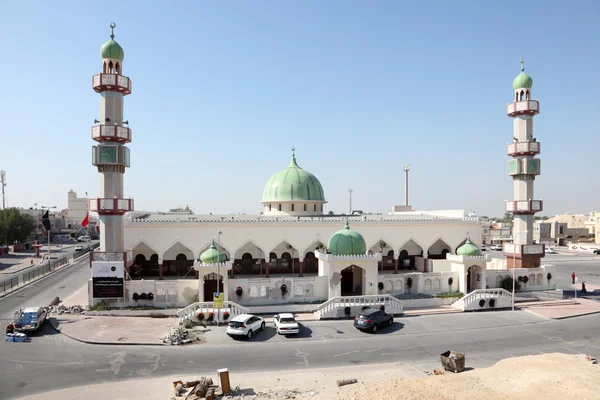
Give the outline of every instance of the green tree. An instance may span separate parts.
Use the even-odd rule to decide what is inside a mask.
[[[20,242],[27,240],[35,228],[36,222],[32,216],[20,213],[20,211],[16,208],[7,208],[9,209],[0,210],[0,236],[2,237],[5,244],[13,244],[15,241]]]
[[[505,212],[504,216],[502,220],[503,224],[504,223],[510,224],[511,228],[513,224],[513,214],[510,212]]]

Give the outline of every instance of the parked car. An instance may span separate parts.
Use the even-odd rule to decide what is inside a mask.
[[[385,311],[370,308],[362,310],[359,314],[354,320],[354,326],[358,329],[362,331],[370,331],[374,333],[378,330],[379,327],[387,326],[391,326],[393,323],[393,316],[389,314],[388,315]]]
[[[46,320],[48,316],[48,309],[44,307],[26,307],[28,308],[21,309],[14,312],[14,322],[15,330],[24,332],[33,331],[37,330]]]
[[[75,247],[75,251],[82,251],[84,249],[83,246],[80,245]]]
[[[86,242],[91,240],[91,237],[86,235],[84,236],[79,236],[77,239],[78,242]]]
[[[247,337],[249,340],[256,332],[264,330],[265,325],[265,320],[261,317],[249,314],[242,314],[235,317],[228,323],[227,330],[227,334],[231,337]]]
[[[546,246],[545,251],[548,254],[558,254],[553,248],[547,247]]]
[[[293,315],[289,313],[284,313],[273,316],[273,322],[276,328],[278,334],[287,335],[298,334],[300,329],[298,324],[295,319]]]
[[[592,252],[595,254],[600,255],[600,249],[597,249]]]
[[[492,245],[491,247],[490,245],[490,250],[497,251],[502,251],[502,245]]]
[[[480,249],[482,251],[486,251],[487,249],[485,245],[482,245]]]

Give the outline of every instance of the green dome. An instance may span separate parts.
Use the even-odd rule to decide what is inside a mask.
[[[114,28],[117,24],[111,23],[110,28],[111,26],[111,36],[110,34],[111,39],[104,43],[101,48],[100,52],[102,59],[108,58],[117,59],[123,62],[124,56],[124,51],[122,47],[114,40]]]
[[[524,61],[525,60],[521,59],[521,71],[518,76],[514,79],[513,84],[513,86],[514,90],[523,89],[531,89],[533,84],[533,80],[529,75],[524,72]]]
[[[228,257],[223,253],[218,251],[213,240],[213,241],[209,249],[204,252],[200,255],[200,262],[207,264],[215,264],[219,262],[224,263]]]
[[[268,181],[264,188],[262,202],[299,201],[306,201],[325,202],[324,193],[322,186],[318,179],[312,174],[299,167],[296,161],[294,153],[290,162],[287,168],[273,175]]]
[[[467,238],[465,243],[457,249],[457,255],[464,256],[477,256],[481,255],[481,253],[480,248],[473,244],[470,240],[470,238]]]
[[[340,256],[351,255],[362,255],[366,254],[366,243],[362,235],[359,233],[350,229],[347,221],[344,229],[340,230],[331,236],[328,244],[328,248],[331,252],[331,254]]]

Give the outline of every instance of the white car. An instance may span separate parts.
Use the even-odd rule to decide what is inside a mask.
[[[559,254],[552,248],[547,247],[545,250],[546,253],[549,254]]]
[[[284,313],[273,316],[273,322],[276,328],[277,334],[285,335],[298,334],[300,329],[298,324],[295,319],[293,315],[289,313]]]
[[[249,339],[257,332],[263,330],[265,326],[265,320],[261,317],[249,314],[242,314],[235,317],[228,323],[227,330],[227,334],[231,337],[245,337]]]
[[[75,249],[75,251],[82,251],[84,249],[83,246],[76,246]]]
[[[26,307],[28,308],[21,309],[14,312],[14,319],[15,329],[22,332],[33,331],[37,330],[46,320],[48,316],[48,310],[44,307]]]
[[[492,245],[491,247],[490,245],[490,250],[497,251],[502,251],[502,245]]]

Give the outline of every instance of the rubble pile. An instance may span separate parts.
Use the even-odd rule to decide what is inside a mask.
[[[50,312],[56,314],[67,314],[78,315],[85,314],[86,310],[85,308],[79,305],[68,306],[60,305],[55,305],[50,307]]]
[[[238,386],[237,389],[221,398],[231,400],[261,400],[265,399],[278,400],[297,400],[316,397],[320,392],[314,390],[304,391],[284,389],[276,390],[270,390],[267,392],[255,392],[246,393],[246,390],[240,390]]]
[[[169,331],[164,337],[159,338],[164,343],[170,345],[180,345],[192,343],[203,339],[204,330],[197,328],[187,329],[181,326],[176,326]]]

